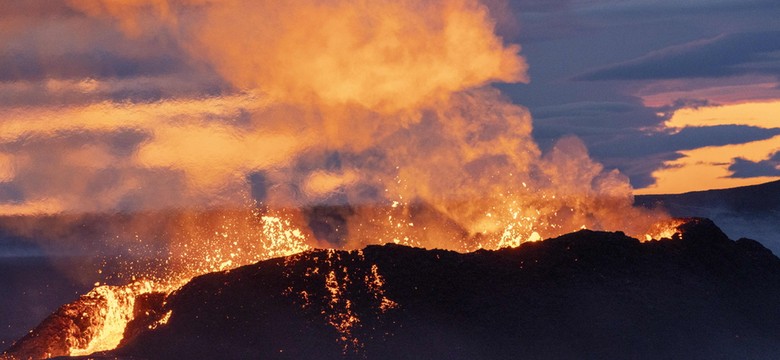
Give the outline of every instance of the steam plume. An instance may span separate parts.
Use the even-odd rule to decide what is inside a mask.
[[[311,230],[321,245],[356,247],[372,242],[394,241],[464,250],[510,245],[584,228],[621,230],[640,235],[660,216],[632,209],[631,189],[627,178],[592,161],[581,141],[566,137],[544,155],[531,138],[531,117],[526,109],[507,100],[489,83],[527,81],[526,66],[518,45],[506,45],[494,32],[495,25],[488,8],[475,0],[436,1],[316,0],[290,2],[235,0],[70,0],[72,7],[97,18],[117,22],[129,39],[167,33],[202,67],[213,69],[232,86],[232,94],[219,97],[167,100],[156,103],[98,103],[70,109],[25,109],[9,115],[2,137],[9,155],[0,156],[0,181],[14,184],[23,197],[2,211],[20,213],[25,206],[52,211],[112,211],[243,204],[251,195],[270,208],[334,206],[343,208],[327,225],[340,234],[333,239]],[[184,244],[208,236],[190,220],[176,223]],[[44,175],[37,168],[54,147],[59,167]],[[124,142],[104,139],[117,131],[132,135]],[[41,185],[20,180],[46,175],[53,180]],[[230,221],[249,232],[251,221]],[[103,189],[75,184],[107,184]],[[311,212],[291,217],[313,217]]]

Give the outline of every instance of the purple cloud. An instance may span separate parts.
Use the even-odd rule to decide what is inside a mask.
[[[754,74],[764,74],[780,76],[780,60],[772,54],[780,50],[780,31],[767,31],[724,35],[714,38],[661,49],[635,59],[587,72],[574,77],[575,80],[593,81],[598,80],[647,80],[670,79],[713,78]]]
[[[757,162],[742,158],[738,158],[734,159],[733,163],[729,166],[729,170],[733,172],[731,177],[738,178],[746,178],[768,176],[780,176],[780,152],[777,152],[769,158],[764,160],[758,161]]]

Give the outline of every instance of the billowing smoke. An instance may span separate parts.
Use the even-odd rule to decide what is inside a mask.
[[[519,81],[525,78],[526,65],[517,54],[519,46],[505,46],[493,33],[494,26],[486,7],[473,0],[439,1],[311,1],[283,2],[266,0],[256,1],[165,0],[149,1],[88,1],[73,1],[74,5],[90,14],[115,18],[130,35],[141,36],[145,28],[166,28],[174,32],[191,54],[212,66],[227,80],[239,88],[260,90],[275,101],[323,107],[353,105],[377,111],[391,112],[410,110],[458,91],[485,84],[490,81]]]
[[[566,137],[544,155],[533,141],[530,112],[506,99],[489,83],[527,81],[526,66],[518,45],[508,45],[497,35],[489,8],[475,0],[394,1],[362,0],[253,1],[247,0],[71,0],[73,8],[98,19],[116,23],[129,39],[169,36],[190,58],[193,67],[216,72],[231,88],[220,95],[169,99],[152,102],[99,102],[67,108],[23,109],[7,114],[0,153],[0,191],[17,194],[18,199],[1,206],[3,213],[145,212],[171,208],[198,209],[211,215],[178,215],[167,233],[176,233],[171,249],[192,258],[192,247],[220,248],[221,243],[248,250],[258,225],[251,220],[265,214],[283,213],[304,232],[287,236],[306,238],[311,245],[353,247],[390,241],[460,250],[513,245],[583,228],[621,230],[640,236],[661,216],[633,209],[629,179],[591,160],[581,140]],[[220,254],[217,259],[222,264],[236,254]],[[100,88],[99,82],[78,85]],[[133,222],[134,232],[144,226]]]

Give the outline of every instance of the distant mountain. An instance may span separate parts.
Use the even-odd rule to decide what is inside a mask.
[[[584,230],[541,242],[526,243],[516,248],[462,254],[443,250],[428,250],[395,245],[371,246],[359,251],[317,250],[197,277],[171,295],[153,295],[136,304],[137,318],[126,327],[123,343],[114,351],[88,358],[151,359],[362,359],[780,359],[780,260],[757,242],[746,239],[732,241],[708,219],[692,219],[680,226],[676,238],[642,243],[619,232],[613,233]],[[35,357],[37,350],[62,348],[63,342],[78,340],[45,336],[47,327],[58,323],[69,324],[72,334],[90,334],[89,302],[101,303],[93,298],[67,305],[7,351],[6,356]]]
[[[690,192],[676,195],[643,195],[635,197],[635,205],[651,208],[659,207],[664,208],[674,217],[704,217],[712,219],[727,235],[735,237],[746,237],[757,240],[769,248],[776,254],[780,254],[780,180],[763,184],[729,189]]]

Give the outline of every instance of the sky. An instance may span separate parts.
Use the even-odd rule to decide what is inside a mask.
[[[664,0],[593,1],[540,0],[423,2],[406,0],[391,4],[379,2],[315,1],[299,7],[269,2],[190,0],[9,0],[0,5],[0,214],[53,213],[68,210],[101,211],[233,201],[242,197],[267,198],[278,192],[312,201],[337,201],[328,193],[346,185],[363,195],[361,168],[371,168],[374,158],[395,158],[420,166],[373,172],[371,181],[386,184],[392,176],[425,179],[409,195],[435,198],[452,185],[431,180],[444,166],[425,171],[398,138],[410,130],[469,134],[473,126],[483,126],[475,133],[494,142],[478,146],[464,134],[456,139],[471,146],[458,155],[468,169],[489,170],[481,159],[545,167],[562,143],[590,155],[581,157],[582,173],[623,174],[635,194],[672,193],[755,184],[780,178],[780,27],[780,2],[769,0],[670,1]],[[489,126],[429,119],[500,108],[501,120]],[[447,163],[453,141],[442,137],[425,161]],[[458,186],[488,186],[476,180],[463,180]],[[604,176],[595,174],[584,181],[597,185]],[[499,154],[496,143],[511,149]],[[531,180],[515,179],[517,187]],[[419,139],[405,144],[426,145]]]
[[[673,193],[748,185],[779,179],[780,89],[777,82],[780,69],[780,3],[773,1],[685,1],[516,1],[510,6],[518,19],[508,38],[518,41],[529,64],[530,84],[502,86],[514,101],[528,107],[534,117],[534,136],[542,146],[565,134],[574,134],[585,141],[593,157],[609,167],[615,167],[630,178],[636,193]]]

